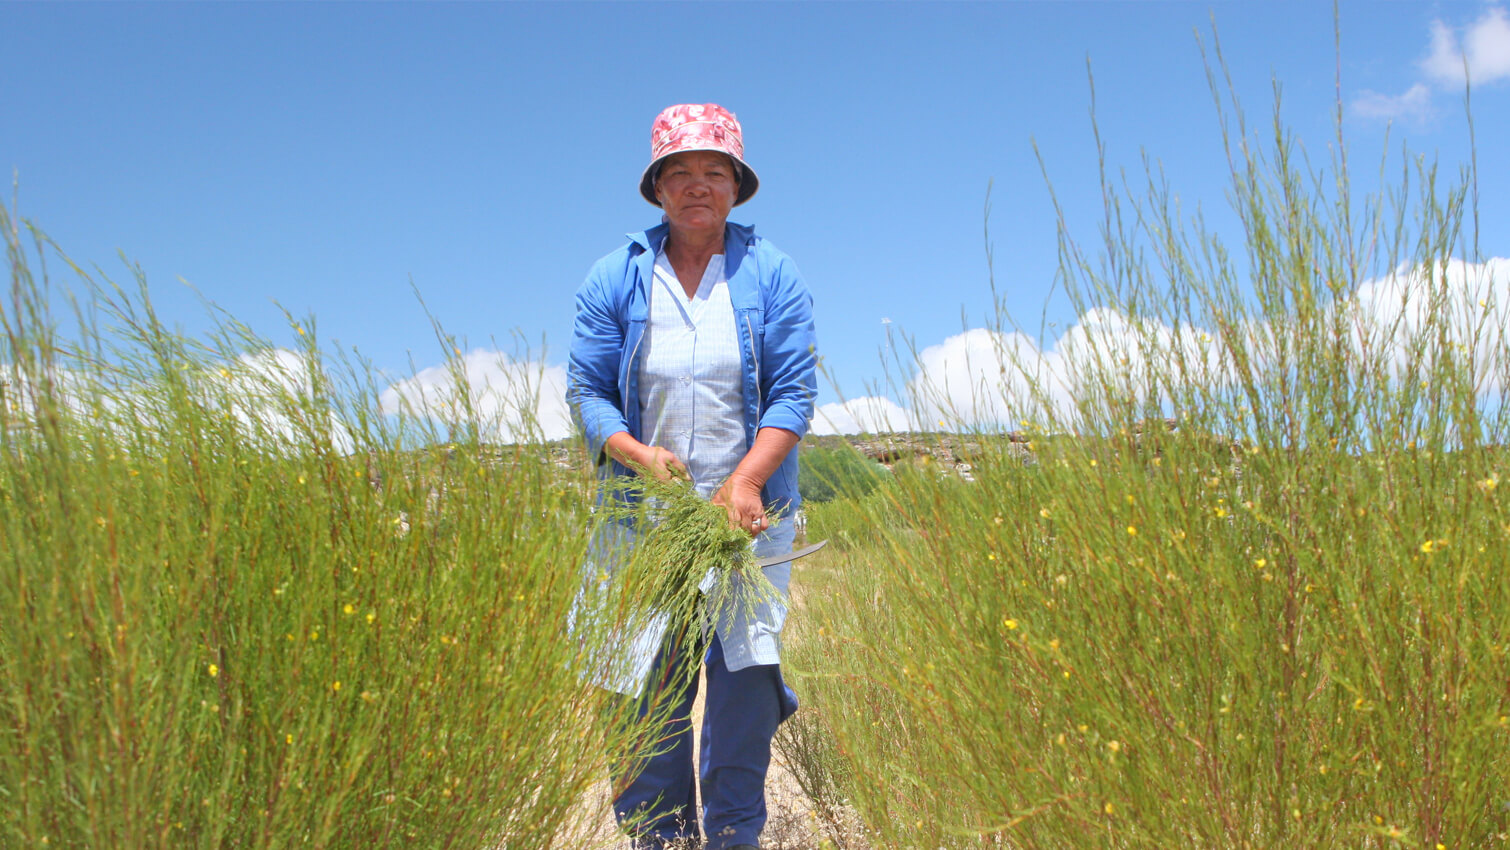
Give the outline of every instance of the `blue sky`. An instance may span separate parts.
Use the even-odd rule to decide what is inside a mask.
[[[732,217],[753,225],[795,259],[812,288],[826,378],[820,403],[870,394],[888,331],[937,347],[992,320],[982,216],[990,184],[996,283],[1010,312],[1047,347],[1083,319],[1054,289],[1056,224],[1035,141],[1073,233],[1092,243],[1101,214],[1086,65],[1095,72],[1097,114],[1111,167],[1139,170],[1144,152],[1162,164],[1185,209],[1230,232],[1225,159],[1196,36],[1210,43],[1214,21],[1238,94],[1255,124],[1268,120],[1276,81],[1283,88],[1283,118],[1318,162],[1329,156],[1340,66],[1344,132],[1362,191],[1375,188],[1385,134],[1456,169],[1468,150],[1460,80],[1464,56],[1474,73],[1484,258],[1510,256],[1510,178],[1501,143],[1510,131],[1510,30],[1503,3],[1342,3],[1339,58],[1330,3],[745,3],[723,4],[0,3],[0,165],[16,177],[15,206],[78,262],[127,280],[119,254],[142,266],[162,315],[193,333],[207,325],[196,291],[282,346],[293,337],[277,306],[316,317],[321,338],[357,349],[395,382],[444,359],[413,291],[469,352],[515,351],[516,334],[549,369],[565,363],[575,290],[592,261],[659,217],[635,192],[656,112],[674,102],[719,102],[738,113],[762,191]]]

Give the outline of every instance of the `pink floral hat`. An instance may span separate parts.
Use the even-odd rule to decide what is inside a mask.
[[[738,193],[733,205],[742,204],[755,194],[759,185],[758,177],[743,158],[742,128],[734,114],[717,104],[681,104],[666,108],[656,118],[652,128],[652,160],[643,173],[640,185],[641,195],[654,206],[661,206],[655,197],[654,182],[659,166],[667,156],[686,151],[709,150],[724,153],[732,157],[742,170]]]

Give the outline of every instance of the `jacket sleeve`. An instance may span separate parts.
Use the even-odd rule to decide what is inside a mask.
[[[814,413],[816,393],[816,340],[812,314],[812,298],[793,261],[782,253],[770,272],[772,279],[766,289],[760,383],[763,390],[759,427],[779,427],[796,433],[799,438],[805,436]]]
[[[619,391],[618,380],[627,324],[613,296],[605,263],[599,262],[577,292],[573,339],[570,351],[566,399],[574,421],[583,434],[590,455],[599,466],[606,461],[605,442],[615,433],[629,430]]]

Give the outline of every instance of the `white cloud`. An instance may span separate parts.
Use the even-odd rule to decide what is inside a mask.
[[[1006,423],[1031,416],[1031,411],[1069,399],[1069,392],[1063,359],[1055,352],[1040,352],[1033,341],[1025,335],[974,329],[946,338],[942,343],[925,348],[918,356],[917,371],[908,385],[911,404],[917,412],[917,419],[929,426],[958,423],[983,426]]]
[[[316,398],[313,367],[303,354],[286,349],[270,349],[223,361],[200,361],[180,374],[195,404],[203,410],[228,416],[239,425],[241,440],[274,453],[311,445],[314,440],[328,440],[335,451],[348,454],[355,447],[352,435],[323,398]],[[52,399],[86,427],[107,429],[124,439],[134,435],[156,434],[171,427],[184,411],[161,375],[117,370],[103,367],[80,372],[61,368],[51,370]],[[0,385],[8,409],[7,414],[22,422],[30,421],[40,388],[12,363],[0,371]]]
[[[1365,118],[1389,120],[1408,120],[1419,123],[1425,121],[1431,114],[1431,90],[1425,83],[1417,83],[1401,95],[1391,96],[1367,90],[1361,92],[1353,102],[1352,109],[1355,115]]]
[[[1028,335],[972,329],[923,350],[908,388],[918,421],[945,427],[1016,427],[1025,422],[1074,426],[1080,418],[1079,404],[1094,406],[1111,397],[1146,397],[1166,394],[1165,387],[1151,384],[1176,366],[1186,374],[1209,380],[1223,373],[1211,335],[1198,329],[1173,329],[1157,322],[1133,320],[1113,310],[1098,308],[1089,310],[1048,349],[1041,349]]]
[[[565,367],[518,360],[496,350],[476,349],[458,359],[463,382],[458,383],[455,371],[447,364],[430,367],[405,380],[397,382],[382,393],[380,400],[384,413],[407,412],[452,424],[467,419],[464,390],[470,395],[473,412],[486,437],[503,442],[518,442],[537,439],[556,440],[573,433],[565,392],[567,379]]]
[[[884,397],[871,396],[848,400],[844,402],[821,405],[815,412],[812,425],[812,433],[816,435],[879,433],[917,430],[908,411],[893,401]]]
[[[1348,306],[1358,318],[1354,344],[1359,355],[1380,357],[1389,366],[1391,378],[1400,379],[1410,376],[1414,366],[1412,355],[1429,336],[1428,328],[1445,328],[1443,342],[1472,357],[1480,392],[1500,392],[1507,388],[1500,385],[1507,354],[1507,331],[1510,327],[1510,259],[1496,258],[1479,265],[1453,260],[1433,268],[1404,267],[1381,279],[1362,284]]]
[[[85,374],[63,368],[49,369],[44,384],[35,379],[16,362],[0,363],[0,398],[4,405],[4,413],[12,422],[31,422],[38,405],[44,403],[44,397],[70,413],[81,416],[89,416],[90,384]]]
[[[202,374],[206,393],[212,400],[217,391],[232,414],[249,432],[258,435],[271,449],[295,445],[306,446],[328,434],[333,449],[344,455],[354,449],[354,440],[344,425],[324,400],[315,398],[318,365],[299,352],[279,347],[255,353],[244,354],[226,368]],[[310,414],[318,415],[321,420],[311,421]]]
[[[1364,90],[1350,104],[1352,114],[1363,118],[1389,120],[1405,119],[1419,123],[1431,117],[1432,86],[1445,91],[1460,93],[1467,79],[1477,86],[1510,79],[1510,18],[1503,7],[1490,6],[1475,22],[1458,30],[1438,19],[1431,23],[1428,53],[1417,63],[1426,80],[1417,82],[1399,96]]]
[[[912,413],[905,421],[929,427],[1015,427],[1024,422],[1075,427],[1080,423],[1079,404],[1096,410],[1108,397],[1165,400],[1194,384],[1219,394],[1238,385],[1236,356],[1212,330],[1189,326],[1174,328],[1159,322],[1130,319],[1110,309],[1090,309],[1046,350],[1022,335],[974,328],[921,351],[908,389]],[[1446,327],[1445,342],[1461,355],[1471,355],[1480,395],[1505,391],[1502,381],[1510,368],[1510,259],[1493,259],[1481,265],[1454,260],[1436,268],[1404,267],[1379,279],[1365,282],[1339,306],[1352,330],[1349,355],[1357,362],[1396,382],[1412,375],[1421,353],[1436,342],[1435,328]],[[1296,330],[1249,321],[1232,331],[1251,375],[1262,376],[1274,366],[1279,348]],[[837,431],[845,410],[830,410],[824,406]],[[861,399],[870,408],[885,408],[886,399]]]
[[[870,433],[966,426],[1015,428],[1026,422],[1074,427],[1080,421],[1079,404],[1095,407],[1109,397],[1167,399],[1193,383],[1217,391],[1238,385],[1235,354],[1212,329],[1133,319],[1108,308],[1090,309],[1046,349],[1024,334],[972,328],[920,351],[902,403],[877,395],[819,406],[811,429],[815,435]],[[1453,260],[1438,268],[1405,267],[1363,284],[1339,306],[1351,325],[1350,356],[1380,367],[1392,380],[1407,378],[1427,327],[1447,326],[1446,342],[1473,356],[1481,393],[1504,392],[1501,380],[1510,370],[1510,258],[1476,264]],[[501,442],[571,434],[564,367],[515,360],[498,351],[475,350],[460,360],[479,418]],[[383,411],[393,413],[406,403],[414,413],[450,422],[459,421],[455,382],[447,366],[435,366],[389,388],[382,396]],[[1249,321],[1228,332],[1241,343],[1249,374],[1264,375],[1293,329]]]
[[[1476,21],[1464,30],[1461,36],[1439,20],[1432,23],[1430,52],[1420,65],[1429,78],[1445,88],[1460,89],[1466,80],[1475,85],[1486,84],[1510,77],[1510,19],[1503,8],[1491,7]]]

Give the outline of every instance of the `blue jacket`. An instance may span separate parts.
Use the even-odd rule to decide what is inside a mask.
[[[744,429],[748,449],[760,427],[778,427],[805,436],[814,411],[817,363],[811,297],[792,260],[748,227],[727,222],[725,233],[725,269],[742,352]],[[604,447],[608,438],[621,430],[643,440],[638,408],[639,352],[648,318],[648,295],[655,254],[670,228],[664,224],[628,236],[629,243],[595,263],[578,292],[566,398],[592,456],[604,472],[628,476],[632,471],[607,457]],[[766,484],[762,495],[768,511],[794,511],[799,505],[796,450],[791,451]]]

